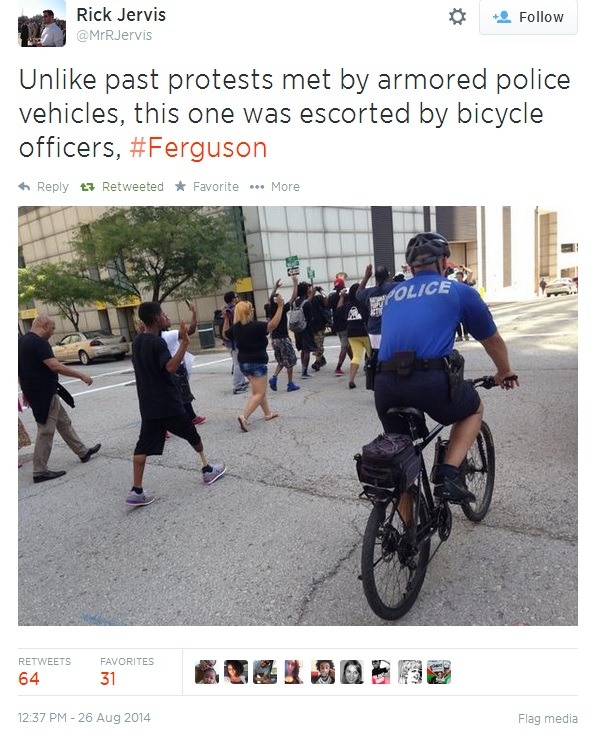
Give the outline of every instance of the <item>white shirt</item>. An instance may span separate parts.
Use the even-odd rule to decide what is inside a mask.
[[[179,334],[179,330],[167,330],[161,332],[160,335],[165,341],[172,356],[176,354],[180,345]],[[194,362],[194,357],[190,352],[186,352],[183,361],[189,375],[192,371]]]
[[[44,26],[41,36],[41,45],[45,47],[63,47],[63,32],[54,21],[52,24]]]

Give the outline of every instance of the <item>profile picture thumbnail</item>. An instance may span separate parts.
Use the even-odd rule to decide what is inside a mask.
[[[390,684],[390,662],[385,660],[372,660],[371,680],[372,684]]]
[[[216,660],[200,660],[198,664],[195,665],[195,684],[218,684],[219,680],[219,676],[216,670]]]
[[[341,675],[340,680],[342,684],[363,684],[363,667],[362,662],[355,660],[342,660],[340,673]]]
[[[253,683],[258,684],[275,684],[277,681],[277,666],[275,660],[264,659],[262,660],[255,660],[253,663]]]
[[[427,668],[426,679],[428,684],[449,684],[451,680],[451,662],[448,660],[427,660]]]
[[[224,663],[224,679],[226,683],[235,684],[247,684],[248,678],[248,664],[247,660],[226,660]]]
[[[421,660],[399,660],[399,673],[398,682],[401,684],[409,684],[413,685],[422,683],[422,674],[423,672]]]
[[[333,661],[329,659],[321,659],[317,660],[314,660],[311,665],[311,684],[335,684],[336,675],[335,666]]]
[[[284,684],[303,684],[303,681],[301,677],[301,670],[302,664],[300,660],[288,659],[284,661]]]
[[[65,0],[51,0],[47,6],[43,0],[22,0],[18,6],[18,44],[24,48],[55,48],[64,46],[66,39],[66,5]]]

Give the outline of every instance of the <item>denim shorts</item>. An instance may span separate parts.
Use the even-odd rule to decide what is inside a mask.
[[[263,363],[240,363],[240,367],[242,372],[245,376],[250,376],[255,378],[259,378],[267,375],[268,369],[267,364]]]

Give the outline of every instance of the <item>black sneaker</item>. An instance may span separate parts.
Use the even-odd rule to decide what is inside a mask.
[[[320,369],[320,364],[316,362],[312,364],[311,367],[314,371],[319,371]]]
[[[475,502],[476,498],[465,486],[458,476],[451,478],[445,478],[436,485],[434,489],[434,497],[450,503],[457,504]]]

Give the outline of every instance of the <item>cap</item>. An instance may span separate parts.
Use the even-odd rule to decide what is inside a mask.
[[[343,278],[339,277],[338,277],[334,279],[333,285],[335,289],[341,288],[340,289],[345,287],[345,282]]]

